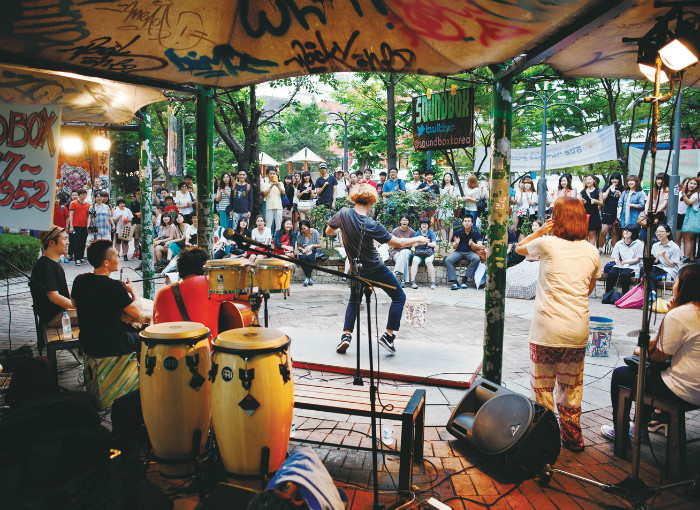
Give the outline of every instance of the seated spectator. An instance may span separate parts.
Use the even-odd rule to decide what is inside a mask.
[[[631,278],[639,275],[644,249],[644,243],[636,237],[640,231],[636,224],[625,225],[622,231],[623,239],[617,242],[613,248],[612,255],[612,260],[605,265],[604,272],[608,274],[605,284],[606,294],[614,289],[619,278],[623,295],[628,292]]]
[[[511,267],[516,265],[523,261],[525,257],[516,253],[515,248],[518,243],[520,239],[519,231],[516,232],[513,228],[509,228],[508,231],[507,263],[507,267]]]
[[[267,245],[271,244],[272,236],[270,229],[266,227],[265,217],[258,215],[255,220],[256,224],[256,228],[251,231],[251,238],[254,240]],[[257,260],[264,259],[265,255],[252,251],[248,251],[249,260],[253,263]],[[251,248],[260,249],[256,245]]]
[[[655,264],[652,269],[651,276],[652,300],[656,300],[656,281],[665,278],[671,282],[677,275],[680,263],[681,255],[680,249],[677,244],[670,240],[670,231],[669,227],[663,224],[658,224],[656,231],[656,235],[659,240],[652,247],[651,254],[655,259]]]
[[[525,299],[535,299],[539,270],[539,265],[540,255],[535,256],[528,254],[521,263],[507,269],[506,276],[506,297]],[[531,226],[533,234],[542,227],[542,222],[539,220],[534,220]],[[513,239],[515,239],[515,233],[513,233]],[[509,235],[511,231],[509,228]]]
[[[165,213],[161,217],[160,234],[154,241],[155,259],[156,265],[163,263],[168,252],[168,247],[176,235],[177,231],[173,223],[172,218],[169,214]]]
[[[311,263],[315,263],[315,250],[321,249],[321,238],[320,234],[317,230],[312,228],[308,220],[300,220],[300,232],[297,238],[297,259]],[[312,268],[302,264],[302,268],[305,274],[304,286],[310,286],[314,284],[312,277]]]
[[[445,266],[447,271],[448,283],[452,283],[451,290],[458,290],[460,286],[458,282],[454,264],[462,260],[467,260],[469,264],[461,285],[461,289],[466,289],[469,283],[474,283],[474,275],[480,261],[479,255],[473,251],[473,247],[477,246],[483,248],[482,238],[480,233],[476,229],[472,228],[473,222],[472,215],[466,214],[462,221],[463,227],[457,230],[454,235],[452,242],[452,246],[455,251],[448,255],[445,259]]]
[[[33,267],[29,284],[35,311],[43,324],[53,327],[60,327],[64,310],[68,311],[72,324],[77,325],[77,318],[67,285],[64,270],[59,262],[59,258],[66,255],[68,243],[68,234],[64,228],[54,226],[51,230],[39,232],[39,239],[42,244],[43,254]]]
[[[430,284],[430,288],[436,290],[435,269],[433,263],[435,255],[434,251],[437,245],[436,237],[433,231],[429,229],[430,223],[430,218],[425,217],[420,219],[420,231],[414,234],[415,237],[422,235],[429,239],[430,243],[415,245],[414,248],[413,260],[411,268],[411,286],[414,290],[418,288],[415,279],[417,274],[418,268],[421,263],[425,263],[429,278]]]
[[[91,357],[100,357],[117,356],[138,351],[140,343],[137,331],[121,321],[121,314],[125,313],[139,322],[143,322],[137,300],[137,294],[134,286],[128,278],[125,283],[110,278],[110,274],[119,270],[119,255],[110,240],[96,240],[87,247],[87,260],[95,270],[91,273],[79,274],[73,282],[72,300],[77,312],[80,325],[79,338],[82,350]]]
[[[390,253],[391,258],[395,261],[394,272],[398,280],[402,282],[402,287],[406,287],[409,282],[410,261],[412,256],[412,251],[410,247],[396,248],[391,246]],[[409,217],[405,214],[401,214],[399,218],[399,226],[392,231],[392,236],[399,238],[413,238],[415,235],[415,231],[409,227]]]
[[[179,212],[174,221],[175,231],[175,237],[169,242],[167,252],[167,261],[169,261],[179,253],[181,249],[185,247],[188,239],[188,225],[185,221],[184,216]]]
[[[213,339],[218,335],[218,323],[221,301],[209,299],[209,287],[207,278],[204,274],[204,266],[209,257],[204,249],[196,247],[186,247],[180,253],[177,261],[177,265],[180,281],[161,288],[156,294],[153,311],[154,323],[185,321],[200,322],[210,329]],[[179,301],[186,313],[187,317],[183,316],[178,301]]]
[[[647,375],[645,391],[646,395],[662,399],[682,402],[700,406],[700,373],[697,368],[700,364],[700,265],[687,265],[680,270],[673,288],[673,297],[668,312],[663,320],[656,338],[649,343],[649,360],[661,363],[671,358],[670,367],[664,370],[653,370]],[[637,370],[625,365],[615,369],[612,375],[611,386],[611,396],[613,425],[601,425],[601,435],[613,441],[618,433],[622,433],[627,447],[632,446],[629,437],[629,416],[632,401],[628,401],[624,409],[618,410],[618,395],[621,387],[635,389],[637,382]],[[641,423],[659,428],[659,424],[668,423],[668,416],[661,414],[654,415],[654,423],[649,423],[651,414],[649,406],[643,406]],[[614,424],[618,411],[623,413],[623,431],[616,430]],[[633,352],[639,355],[639,346]]]
[[[279,253],[280,255],[293,257],[296,244],[296,232],[294,232],[291,218],[284,218],[281,224],[281,228],[275,232],[273,239],[273,244],[276,253]]]

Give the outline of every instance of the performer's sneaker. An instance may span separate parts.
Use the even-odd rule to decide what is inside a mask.
[[[386,348],[386,349],[392,353],[396,352],[394,344],[395,335],[391,335],[386,332],[379,338],[379,344]]]
[[[350,333],[345,333],[341,336],[341,340],[340,342],[336,348],[336,352],[342,354],[344,354],[350,346],[352,337]]]

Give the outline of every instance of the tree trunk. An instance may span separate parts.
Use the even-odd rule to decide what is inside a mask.
[[[387,121],[386,125],[387,141],[387,170],[393,168],[397,168],[396,132],[395,96],[395,86],[397,82],[395,79],[395,75],[393,73],[389,75],[389,79],[385,83],[387,91]]]

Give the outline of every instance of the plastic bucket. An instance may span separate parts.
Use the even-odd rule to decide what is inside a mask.
[[[607,357],[609,348],[611,344],[613,327],[613,320],[608,318],[591,316],[589,322],[589,336],[586,351],[586,356],[599,357]]]
[[[411,327],[424,327],[426,323],[427,309],[427,296],[422,294],[408,294],[406,300],[405,315],[405,325]]]

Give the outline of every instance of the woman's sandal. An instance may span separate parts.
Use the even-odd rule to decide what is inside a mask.
[[[648,424],[647,430],[650,432],[657,432],[661,431],[666,438],[668,435],[668,423],[669,417],[667,413],[663,411],[655,411],[653,414],[651,419]]]

